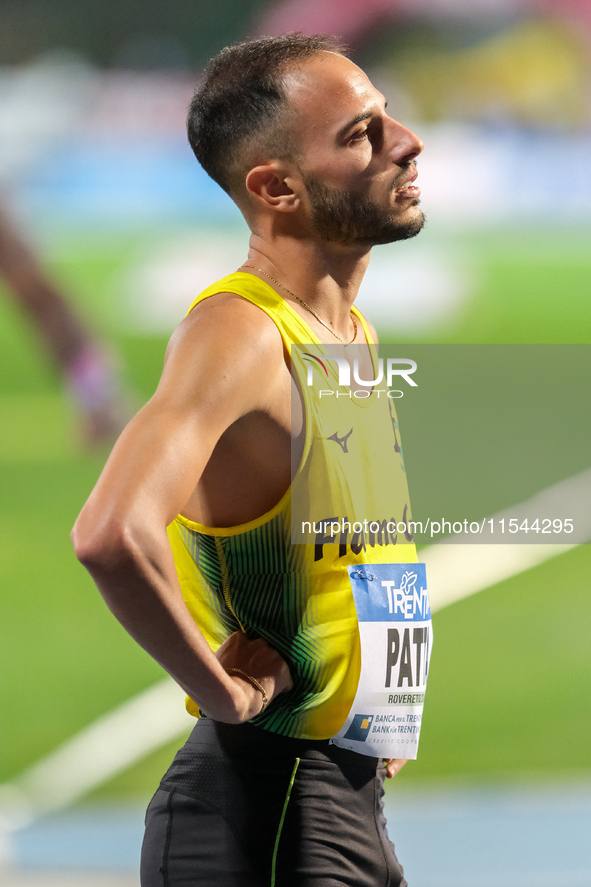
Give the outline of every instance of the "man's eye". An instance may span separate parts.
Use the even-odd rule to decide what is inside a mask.
[[[351,140],[352,141],[356,141],[361,140],[368,136],[368,132],[366,128],[365,130],[359,131],[352,135]]]

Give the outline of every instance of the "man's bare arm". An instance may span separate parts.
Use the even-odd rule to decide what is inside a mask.
[[[253,410],[266,410],[285,370],[282,343],[276,328],[264,314],[237,296],[223,295],[204,303],[182,324],[171,342],[162,378],[156,394],[124,430],[74,528],[73,539],[77,555],[89,571],[111,610],[126,629],[171,675],[209,716],[232,724],[252,718],[261,709],[261,693],[237,676],[230,677],[222,667],[236,664],[215,656],[192,618],[182,596],[165,528],[187,504],[220,437],[233,423]],[[288,668],[278,654],[263,642],[244,639],[240,646],[241,668],[262,683],[270,699],[292,686]]]

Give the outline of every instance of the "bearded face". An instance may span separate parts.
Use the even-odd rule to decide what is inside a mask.
[[[345,246],[372,246],[406,239],[416,236],[422,229],[425,223],[425,215],[420,211],[403,220],[397,219],[394,206],[382,207],[369,197],[344,191],[326,186],[313,174],[304,174],[304,180],[312,210],[312,220],[315,232],[321,240]],[[420,203],[418,197],[409,205],[416,206]]]

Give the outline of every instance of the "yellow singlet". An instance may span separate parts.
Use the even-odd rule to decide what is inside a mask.
[[[233,527],[211,528],[179,516],[167,528],[185,603],[214,651],[235,630],[243,630],[250,638],[263,637],[288,663],[294,683],[293,690],[279,696],[253,723],[274,733],[309,739],[325,739],[334,735],[344,723],[356,693],[361,668],[358,623],[347,567],[354,564],[416,562],[416,552],[411,534],[389,533],[385,524],[410,520],[408,490],[393,403],[386,398],[323,397],[322,405],[307,382],[309,359],[320,358],[325,348],[296,311],[267,284],[251,274],[240,272],[227,276],[202,292],[189,309],[217,293],[232,292],[254,303],[275,322],[289,351],[292,344],[311,346],[307,358],[292,352],[304,404],[306,426],[304,452],[292,486],[272,509],[255,520]],[[313,544],[291,543],[292,491],[298,516],[306,512],[314,521],[347,519],[361,495],[364,511],[375,531],[340,531],[335,535],[316,524]],[[321,385],[336,392],[339,378],[329,367]],[[354,308],[369,343],[370,335],[363,316]],[[197,706],[188,698],[187,711],[198,716]],[[306,489],[315,491],[307,501]]]

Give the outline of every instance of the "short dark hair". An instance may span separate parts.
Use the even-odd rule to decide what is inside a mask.
[[[245,172],[244,148],[257,137],[257,151],[280,160],[292,158],[297,151],[297,146],[280,124],[286,101],[282,78],[287,68],[324,51],[345,54],[345,49],[335,37],[324,35],[308,36],[298,32],[276,37],[262,37],[256,40],[238,43],[225,48],[210,61],[190,105],[187,122],[188,138],[195,155],[208,174],[236,200]]]

